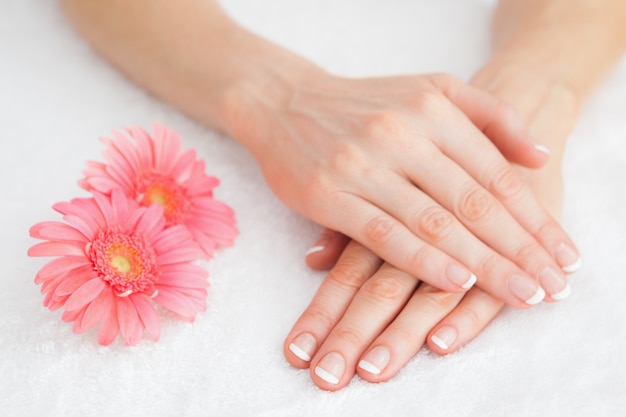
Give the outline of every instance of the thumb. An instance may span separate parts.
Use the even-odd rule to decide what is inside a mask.
[[[549,151],[546,147],[536,143],[529,133],[521,116],[511,105],[474,86],[468,85],[453,77],[443,76],[436,79],[444,93],[472,122],[478,128],[484,133],[499,150],[508,161],[530,168],[539,168],[545,165],[549,158]]]

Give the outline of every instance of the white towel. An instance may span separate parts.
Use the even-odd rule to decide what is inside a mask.
[[[138,89],[100,59],[67,25],[54,3],[31,0],[4,0],[0,8],[0,244],[0,417],[143,416],[565,416],[626,416],[626,366],[623,352],[626,347],[626,237],[626,64],[618,67],[585,108],[568,146],[564,169],[566,184],[564,224],[583,252],[585,267],[572,278],[573,293],[567,300],[522,312],[505,309],[484,333],[458,353],[441,358],[424,349],[390,382],[372,385],[356,377],[348,387],[334,394],[315,388],[306,371],[292,369],[282,357],[282,340],[311,298],[324,274],[307,269],[302,257],[321,229],[283,206],[268,189],[252,157],[234,141],[202,127]],[[101,159],[102,144],[96,139],[124,126],[139,125],[149,128],[155,119],[180,131],[186,147],[195,147],[207,163],[207,171],[223,181],[215,195],[235,208],[241,233],[233,247],[220,251],[208,267],[210,274],[209,308],[192,325],[166,317],[159,343],[146,339],[131,349],[117,342],[108,347],[100,347],[93,332],[75,336],[60,316],[45,309],[33,276],[46,260],[26,258],[26,249],[34,243],[27,229],[38,221],[57,219],[50,204],[84,194],[76,185],[86,159]],[[223,0],[224,5],[236,19],[253,30],[304,55],[335,73],[358,76],[414,72],[447,71],[466,79],[486,57],[491,7],[486,1],[330,0]]]

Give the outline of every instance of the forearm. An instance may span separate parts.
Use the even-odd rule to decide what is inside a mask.
[[[251,149],[257,144],[247,142],[250,135],[232,131],[234,124],[232,107],[241,104],[236,101],[245,96],[250,100],[264,101],[264,109],[289,98],[289,86],[307,74],[320,70],[305,60],[248,32],[230,19],[215,1],[174,2],[165,0],[60,0],[65,14],[78,31],[97,51],[136,83],[155,95],[172,104],[200,122],[229,133]]]
[[[493,28],[493,54],[487,63],[474,77],[473,82],[495,93],[505,100],[512,102],[529,122],[539,113],[542,106],[551,105],[575,116],[587,97],[626,50],[626,3],[622,0],[501,0],[496,11]],[[557,147],[565,141],[561,138],[559,143],[550,144]]]

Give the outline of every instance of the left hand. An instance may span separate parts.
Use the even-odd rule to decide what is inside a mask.
[[[316,385],[328,390],[337,390],[347,385],[356,371],[363,379],[372,382],[386,381],[391,378],[427,343],[430,349],[437,354],[448,354],[454,352],[477,336],[501,310],[503,303],[476,287],[464,294],[446,292],[413,280],[406,274],[386,264],[366,249],[342,234],[326,229],[307,258],[307,263],[314,269],[321,270],[332,269],[323,282],[313,300],[293,327],[285,341],[284,353],[289,363],[298,368],[310,368],[311,376]],[[527,116],[526,121],[535,137],[545,139],[552,150],[552,157],[547,166],[539,170],[517,169],[534,193],[555,219],[560,218],[562,187],[560,165],[563,145],[576,120],[576,112],[565,94],[551,93],[549,87],[539,84],[538,97],[551,97],[534,106],[528,96],[528,89],[510,88],[518,85],[522,77],[517,73],[513,78],[517,83],[506,82],[506,77],[498,77],[486,69],[474,83],[515,104]],[[551,301],[566,298],[570,286],[556,287],[542,282],[550,296],[546,300]],[[524,85],[536,85],[531,77]]]

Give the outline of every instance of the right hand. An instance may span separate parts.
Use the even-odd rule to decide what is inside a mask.
[[[556,274],[559,279],[566,279],[562,269],[578,262],[578,253],[569,237],[536,199],[506,159],[536,168],[547,160],[547,155],[535,148],[513,111],[502,102],[449,76],[441,75],[411,76],[365,79],[345,79],[317,73],[302,83],[290,84],[286,90],[268,88],[246,97],[231,120],[230,133],[244,138],[258,161],[271,188],[290,207],[318,223],[352,237],[391,264],[413,276],[442,290],[453,292],[466,292],[476,278],[481,289],[515,307],[524,308],[541,301],[545,294],[538,282],[543,275]]]

